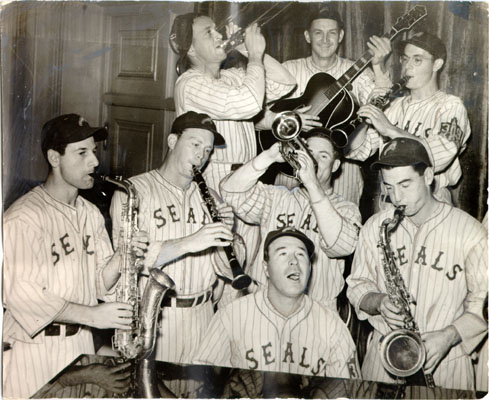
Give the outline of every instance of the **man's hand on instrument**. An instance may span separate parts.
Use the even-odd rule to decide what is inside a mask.
[[[89,375],[89,382],[95,384],[112,393],[116,393],[121,394],[127,392],[129,389],[131,374],[131,362],[126,362],[121,364],[117,364],[113,366],[109,366],[101,364],[92,364],[87,366]]]
[[[262,63],[263,59],[266,43],[264,36],[263,36],[259,27],[255,22],[246,28],[245,33],[245,45],[248,52],[248,58],[250,62],[257,62]]]
[[[148,251],[149,241],[149,237],[147,232],[143,231],[135,231],[134,233],[133,231],[132,239],[130,245],[133,252],[137,257],[144,257],[147,251]]]
[[[215,223],[206,224],[195,233],[189,236],[189,252],[196,253],[207,249],[211,247],[223,247],[229,245],[233,239],[233,234],[227,225],[222,222],[213,222]]]
[[[131,305],[119,302],[108,302],[89,307],[90,312],[87,316],[88,319],[86,325],[100,329],[116,328],[117,329],[130,329],[132,324],[133,310]]]
[[[372,125],[377,130],[380,135],[393,139],[397,136],[395,132],[395,128],[387,118],[383,111],[372,105],[368,104],[361,107],[358,111],[358,116],[366,118],[366,122]]]
[[[404,317],[398,307],[395,306],[386,294],[382,299],[379,305],[379,313],[384,319],[391,329],[398,329],[404,327]]]
[[[234,215],[232,207],[226,203],[222,202],[224,203],[217,203],[216,206],[220,217],[223,223],[225,223],[228,227],[228,228],[232,230],[234,225]]]
[[[367,41],[367,46],[373,54],[373,57],[371,62],[373,66],[379,64],[384,65],[385,61],[391,52],[391,44],[390,40],[384,37],[379,37],[374,35],[370,37],[368,43]]]
[[[302,130],[304,131],[308,131],[316,127],[322,127],[322,124],[318,116],[311,114],[305,113],[310,110],[312,106],[310,104],[309,106],[305,106],[295,110],[299,115],[301,119],[302,125]]]
[[[265,153],[269,160],[269,165],[270,165],[274,162],[282,163],[285,162],[285,161],[281,152],[281,144],[280,142],[276,142],[268,149],[261,154]]]
[[[297,158],[298,164],[299,162],[301,168],[298,172],[298,176],[308,191],[312,186],[319,186],[319,183],[313,161],[310,155],[305,152],[306,151],[300,150],[296,151]]]
[[[426,351],[426,359],[424,367],[426,373],[432,373],[447,354],[451,348],[460,341],[460,337],[454,326],[448,326],[447,328],[440,330],[422,333],[421,338],[424,343]]]

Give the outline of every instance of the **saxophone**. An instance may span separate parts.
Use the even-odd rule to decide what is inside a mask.
[[[133,184],[127,180],[112,179],[106,176],[102,176],[102,180],[109,182],[123,189],[127,194],[127,201],[122,204],[121,227],[119,234],[119,248],[121,249],[122,259],[120,266],[120,279],[116,288],[116,301],[132,305],[132,324],[129,330],[116,329],[112,341],[113,349],[122,354],[119,362],[123,363],[128,360],[135,360],[137,367],[133,372],[128,397],[136,396],[148,398],[161,397],[155,382],[154,369],[147,366],[152,364],[151,357],[153,353],[156,338],[157,320],[162,299],[167,291],[174,288],[175,284],[167,274],[157,268],[150,269],[149,276],[142,298],[139,296],[138,275],[142,267],[142,259],[136,256],[131,248],[131,243],[134,232],[138,231],[137,221],[138,213],[138,196]]]
[[[424,377],[424,384],[432,389],[435,385],[432,374],[426,374],[422,369],[426,356],[426,351],[420,336],[419,328],[411,312],[410,305],[413,301],[402,276],[395,262],[395,257],[390,244],[390,234],[396,230],[404,216],[404,207],[399,207],[395,209],[393,218],[387,218],[382,222],[380,230],[380,238],[378,246],[382,251],[383,257],[383,265],[388,296],[392,303],[399,309],[404,318],[404,329],[397,329],[384,336],[380,341],[380,355],[382,364],[387,371],[398,377],[411,377],[421,370]]]

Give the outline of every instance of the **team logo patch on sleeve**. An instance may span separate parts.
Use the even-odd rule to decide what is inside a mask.
[[[463,132],[459,125],[456,116],[449,122],[441,123],[440,134],[449,140],[456,143],[457,147],[460,147],[462,144],[463,136]]]

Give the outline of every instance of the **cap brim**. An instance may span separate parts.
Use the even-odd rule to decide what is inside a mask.
[[[91,134],[87,135],[87,137],[93,136],[95,142],[102,141],[106,139],[108,135],[108,132],[106,128],[102,127],[97,127],[99,128],[92,128],[92,130],[93,130]]]
[[[371,164],[370,168],[372,171],[376,171],[380,170],[383,166],[394,167],[403,167],[418,164],[424,164],[428,167],[430,167],[430,164],[428,164],[424,161],[419,161],[415,163],[411,161],[400,162],[397,158],[396,160],[385,160],[381,161],[381,160],[375,162]]]
[[[222,146],[226,145],[225,139],[224,138],[219,132],[212,130],[211,131],[214,135],[214,146]]]

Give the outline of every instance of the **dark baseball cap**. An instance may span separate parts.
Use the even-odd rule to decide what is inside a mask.
[[[180,134],[186,129],[191,128],[195,128],[206,129],[214,134],[214,146],[220,146],[225,145],[225,140],[221,134],[217,132],[217,128],[211,118],[206,114],[201,113],[197,113],[192,110],[177,117],[174,121],[171,128],[171,133]]]
[[[292,236],[297,238],[303,242],[308,252],[310,259],[314,255],[315,248],[314,244],[305,234],[293,227],[287,227],[279,230],[270,231],[267,235],[264,244],[264,249],[267,249],[272,242],[277,239],[284,236]]]
[[[397,138],[390,141],[384,148],[378,161],[374,162],[371,166],[371,170],[378,170],[384,166],[400,167],[401,166],[408,166],[422,163],[429,167],[432,166],[427,150],[421,142],[415,139],[407,138]]]
[[[328,19],[336,21],[340,29],[343,29],[343,22],[341,18],[339,13],[330,6],[323,6],[318,10],[314,10],[314,9],[309,12],[307,24],[307,29],[309,29],[313,21],[319,19]]]
[[[95,141],[101,141],[106,139],[108,134],[106,127],[91,127],[84,118],[77,114],[65,114],[52,119],[44,124],[42,131],[41,147],[44,155],[47,156],[47,151],[60,146],[81,141],[93,136]]]
[[[400,46],[399,50],[402,52],[407,44],[411,44],[424,50],[431,54],[435,59],[443,59],[445,62],[447,55],[446,46],[440,38],[427,32],[417,32],[410,38],[404,41],[401,41],[399,45]]]

